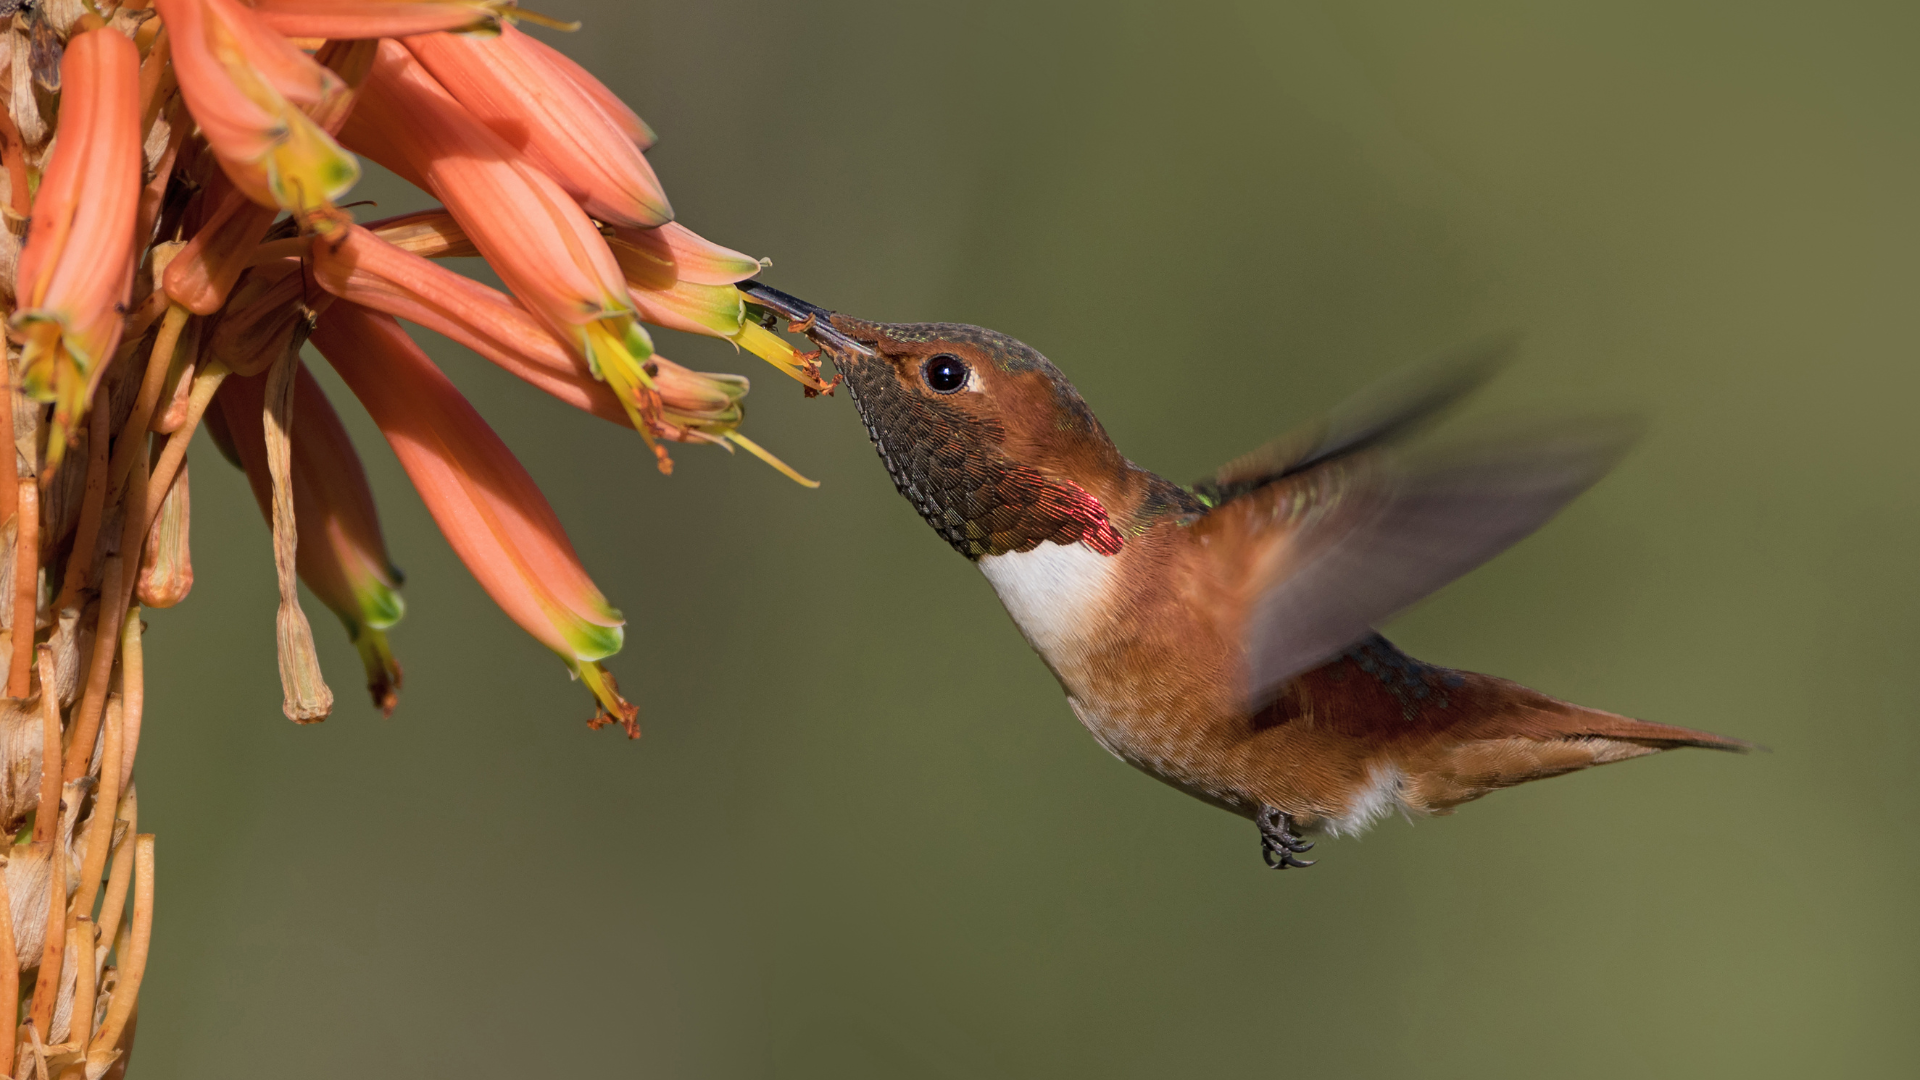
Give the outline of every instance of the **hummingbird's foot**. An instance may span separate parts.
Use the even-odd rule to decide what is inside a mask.
[[[1275,869],[1312,866],[1315,861],[1297,859],[1297,855],[1313,849],[1314,844],[1293,833],[1291,815],[1271,807],[1262,806],[1255,819],[1260,832],[1262,857],[1268,867]]]

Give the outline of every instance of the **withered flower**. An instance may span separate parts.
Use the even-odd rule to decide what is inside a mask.
[[[403,576],[390,560],[366,473],[340,419],[313,375],[301,366],[294,391],[291,452],[292,494],[298,531],[297,564],[299,577],[340,620],[362,657],[374,703],[388,716],[397,706],[402,673],[385,634],[404,616],[405,605],[397,590]],[[216,394],[216,409],[208,414],[208,428],[225,454],[245,471],[257,502],[271,525],[272,487],[263,422],[266,389],[264,376],[228,378]]]

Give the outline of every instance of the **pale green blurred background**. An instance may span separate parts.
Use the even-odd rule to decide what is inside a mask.
[[[1448,818],[1321,845],[1318,869],[1279,876],[1261,867],[1252,827],[1120,766],[1086,736],[985,585],[894,493],[844,398],[804,402],[794,384],[722,344],[660,335],[669,356],[755,378],[751,434],[824,484],[805,492],[749,459],[685,447],[669,480],[636,442],[439,343],[440,357],[543,484],[600,584],[631,619],[617,674],[644,709],[644,741],[586,731],[589,702],[552,657],[497,613],[449,552],[364,418],[343,399],[378,487],[411,612],[393,639],[408,674],[401,712],[382,722],[331,616],[312,608],[340,709],[324,726],[297,729],[278,714],[269,540],[240,478],[204,449],[195,458],[197,588],[186,606],[152,615],[149,731],[141,753],[142,825],[160,834],[160,922],[135,1059],[138,1075],[764,1078],[1909,1076],[1920,1049],[1920,717],[1920,514],[1919,9],[1908,3],[978,3],[552,0],[539,8],[589,24],[560,43],[634,103],[664,136],[652,156],[686,224],[776,263],[767,281],[876,320],[971,320],[1015,333],[1061,364],[1137,462],[1188,480],[1397,366],[1502,329],[1527,334],[1521,362],[1490,392],[1490,405],[1641,409],[1652,433],[1617,473],[1545,531],[1393,624],[1398,641],[1426,659],[1498,673],[1595,706],[1757,739],[1770,755],[1675,754],[1506,792]],[[413,205],[376,180],[383,213]]]

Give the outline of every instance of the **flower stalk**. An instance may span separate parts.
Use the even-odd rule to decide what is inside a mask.
[[[295,581],[338,615],[361,656],[374,706],[392,714],[402,679],[390,640],[405,609],[366,475],[341,419],[299,357],[309,335],[374,420],[452,547],[495,603],[588,686],[594,727],[617,723],[637,737],[637,715],[607,667],[624,642],[624,619],[588,576],[560,521],[515,457],[395,319],[440,332],[558,399],[637,433],[665,472],[668,443],[741,447],[810,484],[743,434],[745,377],[692,370],[655,353],[646,323],[721,338],[772,362],[812,394],[832,389],[811,361],[747,318],[735,287],[766,265],[681,226],[646,155],[655,133],[600,81],[514,24],[555,25],[504,0],[55,0],[17,17],[0,105],[0,324],[7,329],[0,445],[16,452],[0,472],[0,723],[22,734],[0,742],[0,826],[14,839],[0,883],[0,999],[21,1023],[0,1025],[0,1074],[99,1080],[125,1072],[155,924],[155,837],[139,831],[137,761],[146,706],[142,612],[185,601],[194,581],[187,449],[201,423],[244,471],[268,522],[279,597],[274,620],[286,715],[310,723],[334,708]],[[342,201],[360,173],[358,150],[438,200],[440,207],[358,226]],[[506,286],[494,289],[433,260],[478,256]]]

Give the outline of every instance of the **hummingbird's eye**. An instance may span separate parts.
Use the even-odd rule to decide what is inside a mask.
[[[950,354],[939,354],[928,360],[923,371],[923,376],[929,387],[938,393],[949,394],[961,389],[968,382],[969,370],[966,364],[957,357]]]

